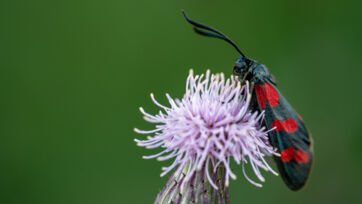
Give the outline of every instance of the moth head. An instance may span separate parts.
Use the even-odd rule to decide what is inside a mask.
[[[245,57],[242,56],[237,59],[235,64],[233,68],[233,74],[242,78],[249,72],[249,69],[251,65],[252,61],[249,59]]]

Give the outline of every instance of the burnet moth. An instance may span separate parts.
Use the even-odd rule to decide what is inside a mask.
[[[275,156],[274,158],[280,173],[286,185],[292,190],[298,190],[304,186],[308,178],[313,161],[312,139],[309,134],[302,119],[287,101],[279,91],[275,80],[268,70],[266,66],[256,61],[245,56],[232,40],[225,35],[215,29],[192,20],[183,12],[184,16],[188,22],[194,26],[194,31],[200,35],[222,39],[229,43],[242,55],[236,60],[236,64],[233,68],[233,74],[239,77],[242,82],[249,81],[252,95],[252,106],[254,110],[265,111],[265,117],[264,121],[266,126],[270,129],[275,128],[269,134],[269,139],[272,146],[280,153],[280,157]]]

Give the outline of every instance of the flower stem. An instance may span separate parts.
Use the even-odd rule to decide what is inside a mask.
[[[185,175],[187,175],[189,168],[189,164],[182,169],[181,173],[176,172],[172,174],[164,187],[160,192],[155,200],[155,204],[180,204],[197,203],[202,204],[206,203],[217,204],[230,204],[228,187],[225,184],[225,166],[219,165],[216,169],[213,173],[213,166],[209,164],[208,170],[212,179],[213,183],[217,186],[218,189],[216,189],[212,186],[207,178],[205,168],[208,168],[204,165],[200,170],[194,172],[189,180],[185,180]]]

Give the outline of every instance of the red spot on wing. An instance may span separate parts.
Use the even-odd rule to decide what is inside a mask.
[[[293,147],[289,147],[291,148],[286,149],[281,152],[281,160],[284,162],[290,162],[294,157],[295,153],[295,149]]]
[[[293,119],[290,118],[290,119],[285,120],[283,126],[285,131],[289,133],[293,133],[293,132],[297,131],[298,127],[298,126],[297,122]]]
[[[278,131],[278,132],[283,130],[283,122],[280,120],[276,120],[271,123],[271,127],[274,128],[275,126],[276,130],[275,128],[274,131]]]
[[[289,133],[292,133],[298,130],[298,126],[297,122],[293,119],[289,118],[291,119],[287,119],[283,122],[280,120],[276,120],[271,123],[271,127],[274,128],[275,126],[275,129],[273,130],[278,132],[283,130]]]
[[[267,100],[265,91],[263,86],[261,85],[257,85],[259,84],[255,85],[255,89],[257,98],[259,105],[262,109],[265,109],[266,100]]]
[[[309,154],[301,150],[297,150],[299,151],[296,151],[294,158],[295,161],[299,164],[304,163],[308,163],[309,159]]]
[[[269,103],[272,108],[278,105],[279,103],[279,95],[277,91],[273,86],[268,83],[265,83],[265,90],[267,98]]]

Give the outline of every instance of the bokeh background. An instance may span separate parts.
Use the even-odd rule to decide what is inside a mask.
[[[166,104],[165,93],[170,93],[174,97],[182,97],[188,70],[193,67],[196,73],[203,73],[207,69],[229,75],[238,53],[228,44],[220,40],[201,37],[193,33],[181,14],[181,9],[185,9],[191,18],[220,29],[235,41],[247,55],[267,65],[279,82],[279,88],[293,106],[303,117],[314,139],[315,162],[309,183],[302,191],[295,193],[287,189],[280,178],[265,172],[266,182],[263,188],[254,187],[243,178],[240,167],[234,166],[238,179],[230,183],[231,203],[361,203],[362,161],[361,109],[362,43],[362,5],[360,0],[331,1],[327,0],[313,0],[295,1],[281,0],[235,1],[199,0],[127,0],[86,1],[74,0],[51,1],[39,0],[1,0],[0,5],[0,204],[80,204],[151,203],[167,178],[160,178],[161,166],[168,164],[150,160],[144,160],[140,157],[155,152],[137,147],[133,139],[143,137],[133,132],[134,127],[147,129],[152,127],[143,120],[137,107],[142,106],[153,114],[159,110],[151,101],[149,95],[152,91],[160,102]]]

